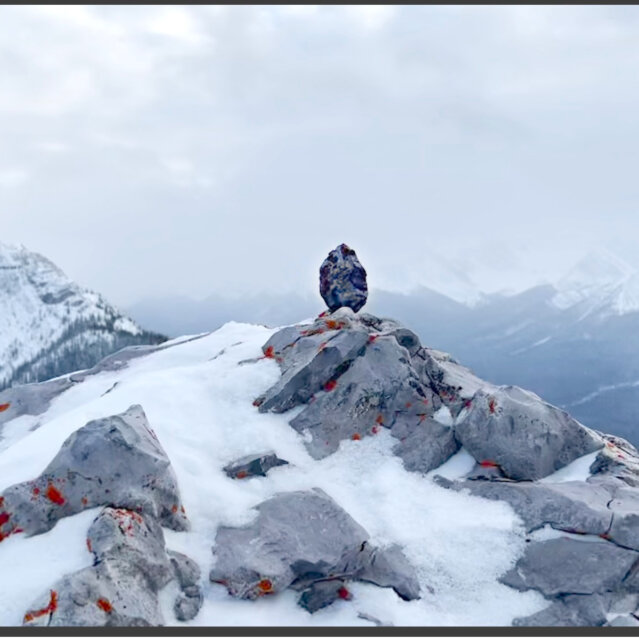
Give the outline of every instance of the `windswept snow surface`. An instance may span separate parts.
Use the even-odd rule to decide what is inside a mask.
[[[242,363],[261,356],[261,347],[275,329],[230,322],[214,333],[189,341],[177,341],[169,348],[132,361],[127,369],[93,375],[55,399],[48,411],[37,419],[42,426],[31,432],[15,425],[13,445],[0,452],[0,490],[38,475],[71,433],[93,419],[121,412],[133,404],[141,404],[175,470],[192,530],[184,534],[165,529],[167,547],[189,554],[201,566],[204,606],[189,626],[372,625],[357,615],[361,613],[395,625],[509,625],[514,617],[530,615],[546,606],[541,596],[533,592],[521,593],[497,582],[524,552],[525,535],[520,521],[508,505],[441,488],[428,476],[407,472],[391,451],[394,441],[387,431],[360,441],[344,441],[337,453],[317,462],[307,454],[301,436],[288,425],[291,415],[261,414],[252,404],[253,399],[276,382],[280,374],[277,364],[268,359]],[[361,583],[351,584],[354,600],[339,602],[312,615],[295,604],[298,594],[290,591],[255,601],[235,600],[224,587],[209,583],[208,573],[214,561],[212,550],[218,525],[241,526],[256,517],[253,507],[279,492],[316,487],[323,489],[370,533],[373,544],[399,543],[418,571],[423,598],[405,603],[392,590]],[[50,532],[28,539],[18,534],[0,544],[0,567],[12,578],[0,580],[0,625],[16,625],[35,598],[66,573],[91,564],[83,539],[96,510],[60,521]],[[221,468],[241,456],[271,450],[291,464],[273,469],[266,477],[231,481]],[[454,475],[469,464],[468,453],[462,451],[437,470]],[[160,594],[166,624],[179,625],[172,612],[173,583]]]

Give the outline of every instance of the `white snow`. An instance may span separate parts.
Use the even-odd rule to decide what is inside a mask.
[[[124,411],[132,404],[140,403],[174,467],[192,530],[184,534],[165,529],[167,547],[187,553],[198,562],[203,572],[204,606],[190,625],[372,625],[357,615],[363,613],[397,625],[509,625],[514,617],[530,615],[545,607],[543,598],[534,592],[521,593],[498,583],[497,579],[515,564],[526,546],[522,523],[507,504],[443,489],[432,481],[434,473],[454,478],[469,471],[475,463],[464,449],[428,476],[405,472],[400,459],[392,455],[393,439],[386,430],[360,441],[344,441],[336,453],[318,462],[308,455],[300,435],[287,424],[291,415],[261,414],[252,404],[253,399],[276,382],[280,374],[277,364],[268,358],[239,365],[239,361],[257,358],[273,329],[231,322],[212,334],[189,341],[176,341],[171,347],[131,361],[127,369],[92,376],[63,393],[39,419],[41,427],[30,433],[26,423],[8,422],[6,428],[16,435],[11,446],[0,452],[0,488],[38,476],[69,435],[90,420]],[[254,506],[278,492],[322,487],[367,530],[374,544],[399,543],[417,570],[422,588],[422,599],[405,603],[393,591],[366,584],[352,584],[353,600],[338,603],[313,615],[296,606],[297,593],[286,592],[254,602],[234,600],[223,587],[207,582],[217,526],[240,526],[255,517]],[[19,534],[0,543],[0,566],[19,583],[0,587],[0,624],[16,624],[34,599],[62,575],[89,564],[84,544],[87,528],[95,513],[85,513],[59,522],[52,531],[27,540]],[[271,450],[291,464],[273,469],[266,478],[230,480],[221,469],[239,456]],[[175,586],[167,586],[161,597],[166,623],[178,625],[171,610]],[[437,418],[450,421],[450,415],[441,410]]]
[[[590,468],[600,451],[596,451],[582,456],[576,459],[572,462],[538,481],[542,483],[558,483],[576,481],[585,481],[590,475]]]

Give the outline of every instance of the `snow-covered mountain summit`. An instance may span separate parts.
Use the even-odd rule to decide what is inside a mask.
[[[12,579],[0,581],[0,624],[121,626],[138,625],[261,626],[482,625],[637,625],[639,528],[636,514],[639,452],[622,440],[591,431],[529,391],[486,383],[446,354],[422,345],[415,334],[394,321],[341,309],[280,330],[230,322],[214,333],[173,340],[161,346],[123,350],[91,369],[39,384],[13,387],[0,393],[0,563]]]
[[[21,246],[14,246],[0,243],[0,388],[16,383],[36,381],[91,366],[108,354],[129,345],[160,342],[163,337],[144,331],[110,304],[100,295],[77,285],[48,259]]]
[[[564,310],[572,308],[579,308],[583,314],[597,313],[622,315],[633,312],[639,311],[639,274],[636,269],[623,260],[607,250],[600,248],[590,252],[579,261],[569,272],[556,282],[555,287],[557,291],[551,302],[557,309]]]

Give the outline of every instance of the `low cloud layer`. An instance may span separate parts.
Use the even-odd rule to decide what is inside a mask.
[[[484,265],[486,289],[560,274],[591,245],[604,244],[627,259],[634,259],[639,183],[636,179],[639,87],[635,79],[639,55],[639,8],[619,6],[515,6],[301,7],[170,6],[26,7],[2,6],[0,12],[0,240],[24,244],[49,256],[74,278],[123,304],[163,293],[204,296],[212,292],[277,291],[315,287],[319,262],[342,240],[355,247],[376,286],[401,289],[429,282],[429,275],[443,261],[461,271]]]

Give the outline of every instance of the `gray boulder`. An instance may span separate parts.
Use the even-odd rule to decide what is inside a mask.
[[[94,556],[94,565],[62,578],[27,611],[24,618],[24,625],[35,626],[158,626],[164,623],[158,601],[158,592],[173,579],[177,578],[182,589],[176,604],[185,599],[201,603],[201,598],[186,596],[183,586],[184,563],[188,564],[191,571],[193,562],[183,556],[176,562],[166,553],[161,525],[152,517],[123,509],[105,508],[94,521],[88,531],[87,546]]]
[[[336,451],[341,441],[347,439],[357,439],[376,434],[381,427],[392,428],[394,433],[407,434],[418,426],[440,406],[440,402],[430,389],[424,386],[411,366],[405,349],[399,346],[395,338],[391,336],[379,336],[376,340],[367,343],[362,354],[353,361],[328,391],[316,397],[314,401],[289,423],[299,433],[308,433],[311,439],[305,444],[309,452],[316,460]]]
[[[557,599],[544,609],[528,617],[518,618],[513,621],[513,626],[520,627],[596,627],[604,625],[607,619],[604,597],[600,595],[568,595]]]
[[[341,244],[331,251],[320,267],[320,294],[331,312],[343,307],[351,308],[355,312],[359,311],[366,303],[368,293],[365,270],[359,261],[354,250],[345,244]]]
[[[550,524],[555,529],[584,534],[603,535],[609,531],[613,516],[612,511],[607,507],[612,495],[604,488],[583,482],[544,483],[470,480],[471,481],[453,482],[447,487],[468,490],[471,494],[493,500],[506,501],[522,519],[528,533]]]
[[[403,461],[404,467],[409,471],[425,473],[438,467],[459,450],[460,446],[454,435],[454,429],[429,417],[422,421],[413,422],[410,428],[405,429],[406,434],[401,438],[398,426],[393,427],[393,434],[401,440],[393,449],[393,453],[400,457]]]
[[[502,583],[520,590],[534,589],[549,597],[570,594],[580,594],[584,595],[599,594],[618,589],[639,556],[637,552],[619,547],[606,541],[583,541],[572,538],[563,537],[540,542],[532,542],[527,545],[525,554],[519,560],[514,568],[501,578]]]
[[[264,352],[281,360],[282,376],[275,385],[256,401],[260,411],[284,412],[298,405],[305,404],[312,400],[316,393],[324,392],[334,384],[355,359],[360,356],[368,341],[368,333],[360,328],[349,330],[343,330],[343,320],[333,320],[329,318],[319,320],[296,339],[289,348],[277,351],[271,341],[280,341],[277,333],[264,347]]]
[[[45,412],[49,407],[52,401],[73,385],[67,376],[39,383],[16,386],[0,391],[0,436],[3,424],[16,418],[25,415],[37,416]]]
[[[0,535],[4,536],[20,531],[29,536],[48,531],[60,519],[97,506],[105,505],[123,508],[150,515],[172,530],[187,530],[188,522],[181,501],[175,475],[169,460],[152,430],[141,407],[135,404],[122,414],[92,421],[72,434],[63,444],[58,453],[38,478],[8,487],[0,499]]]
[[[479,389],[467,409],[466,414],[461,416],[455,426],[455,433],[458,440],[479,463],[489,461],[498,465],[506,477],[517,480],[535,480],[547,476],[583,455],[600,449],[604,443],[597,435],[574,420],[565,412],[543,401],[534,394],[512,386],[499,388],[495,393]]]
[[[413,569],[397,546],[386,551],[373,548],[366,543],[368,533],[358,524],[323,491],[316,488],[310,491],[301,491],[279,494],[257,506],[258,516],[252,524],[241,528],[218,528],[214,550],[216,562],[210,574],[211,581],[224,585],[230,594],[239,598],[252,599],[279,592],[287,588],[305,592],[299,602],[308,610],[317,609],[336,600],[333,584],[324,586],[313,584],[334,580],[360,579],[392,588],[406,600],[419,597],[419,586]]]
[[[283,465],[288,465],[287,461],[279,458],[275,453],[269,452],[268,453],[249,455],[241,458],[224,467],[224,471],[231,479],[241,479],[259,476],[265,477],[267,472],[273,468]]]

